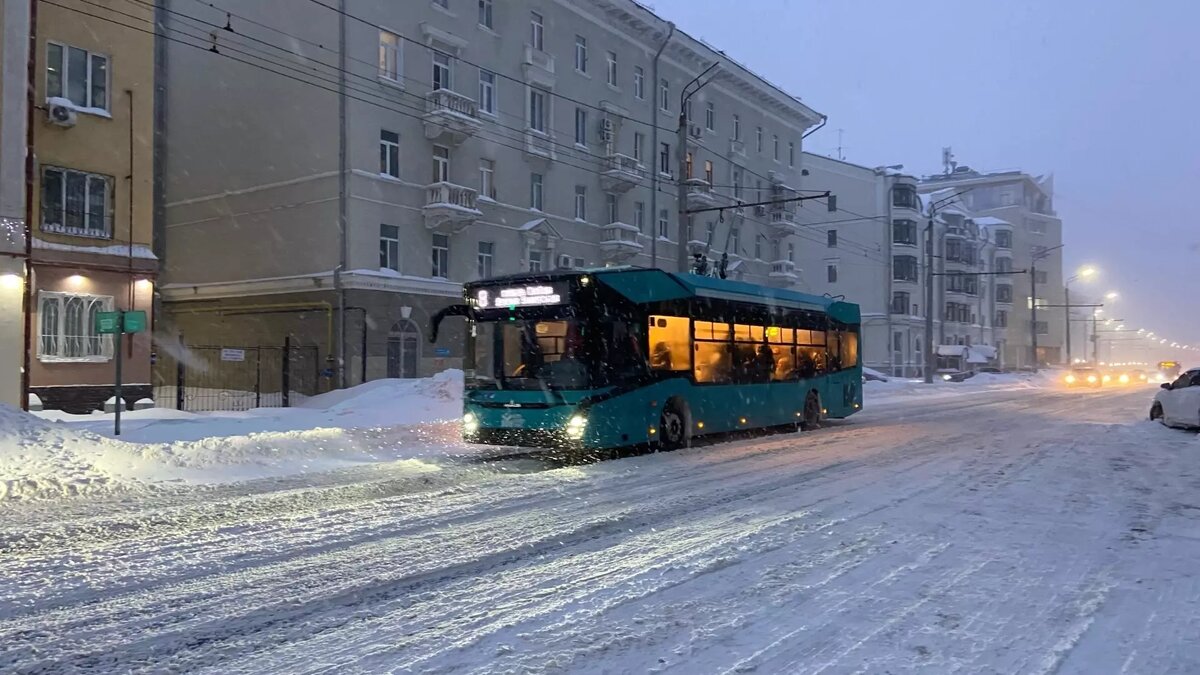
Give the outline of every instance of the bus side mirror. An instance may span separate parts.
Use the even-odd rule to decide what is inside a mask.
[[[1167,390],[1171,390],[1172,388],[1172,384],[1170,383],[1164,383],[1160,385],[1161,389]]]

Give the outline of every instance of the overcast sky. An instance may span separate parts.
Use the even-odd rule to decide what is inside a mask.
[[[1103,272],[1089,289],[1122,293],[1114,310],[1134,328],[1145,327],[1177,341],[1200,344],[1200,223],[1195,206],[1200,196],[1200,0],[1009,0],[986,2],[954,0],[650,0],[657,13],[729,54],[830,117],[827,127],[809,138],[805,150],[834,156],[842,128],[845,159],[870,166],[901,163],[919,175],[941,171],[941,147],[951,145],[959,162],[981,170],[1021,169],[1033,174],[1055,173],[1055,206],[1064,223],[1068,269],[1090,262]]]

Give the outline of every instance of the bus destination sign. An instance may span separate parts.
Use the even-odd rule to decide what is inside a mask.
[[[562,289],[547,284],[533,284],[524,286],[501,288],[481,289],[477,291],[475,299],[479,308],[485,309],[555,305],[565,303],[565,294]]]

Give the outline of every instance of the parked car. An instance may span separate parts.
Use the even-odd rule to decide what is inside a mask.
[[[1089,366],[1090,367],[1074,367],[1064,376],[1064,381],[1068,387],[1084,387],[1097,388],[1102,387],[1107,376],[1097,369]]]
[[[1168,426],[1188,428],[1200,428],[1200,367],[1185,372],[1172,382],[1161,384],[1162,390],[1157,393],[1150,411],[1150,419],[1159,421]]]

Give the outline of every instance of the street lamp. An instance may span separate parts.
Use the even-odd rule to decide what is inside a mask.
[[[1066,360],[1068,364],[1072,363],[1071,316],[1070,283],[1080,279],[1087,279],[1096,275],[1098,271],[1094,266],[1086,265],[1079,269],[1076,273],[1065,281],[1064,286],[1064,297]],[[1085,335],[1086,333],[1086,323],[1085,325]]]

